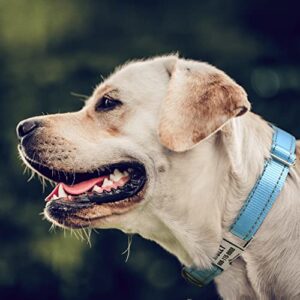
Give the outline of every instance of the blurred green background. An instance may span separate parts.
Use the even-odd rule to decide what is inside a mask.
[[[178,51],[184,57],[207,61],[224,70],[246,88],[254,111],[299,137],[300,133],[300,71],[300,20],[295,1],[252,0],[248,1],[231,0],[189,1],[151,1],[33,0],[0,0],[0,158],[0,242],[0,299],[7,299],[170,299],[217,299],[213,284],[201,290],[187,283],[180,277],[180,265],[177,260],[155,244],[134,235],[129,261],[125,264],[125,255],[120,255],[127,247],[127,236],[117,231],[109,230],[91,234],[92,247],[64,231],[49,232],[50,224],[39,215],[44,206],[43,199],[50,188],[43,193],[41,185],[37,180],[27,182],[28,175],[23,175],[23,167],[18,158],[16,148],[15,125],[22,119],[43,113],[61,112],[79,109],[82,104],[70,92],[90,94],[96,84],[119,64],[131,59],[157,55]]]

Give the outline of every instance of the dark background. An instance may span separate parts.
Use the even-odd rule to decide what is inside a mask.
[[[224,70],[247,90],[254,111],[299,137],[300,133],[300,71],[300,22],[299,11],[292,0],[278,1],[271,0],[187,1],[84,1],[0,0],[0,194],[0,299],[7,299],[163,299],[217,299],[212,285],[201,289],[188,284],[180,277],[180,263],[154,243],[134,237],[129,261],[125,264],[125,256],[121,254],[127,246],[127,236],[113,229],[92,234],[92,247],[64,231],[48,232],[50,226],[39,214],[44,207],[43,199],[50,188],[43,193],[41,185],[37,179],[27,182],[28,175],[23,175],[23,168],[16,151],[15,125],[23,118],[44,113],[62,112],[79,109],[82,104],[70,92],[89,94],[101,79],[101,75],[106,76],[119,64],[131,59],[157,55],[179,51],[181,56],[209,62]]]

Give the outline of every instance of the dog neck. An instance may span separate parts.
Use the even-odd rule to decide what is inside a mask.
[[[263,167],[265,158],[269,152],[272,138],[272,131],[269,125],[254,114],[250,113],[248,115],[231,121],[222,130],[201,143],[191,151],[181,154],[173,154],[168,177],[173,179],[160,196],[158,201],[153,203],[150,211],[151,219],[149,228],[141,227],[139,232],[142,236],[154,240],[178,258],[186,266],[195,266],[201,268],[206,268],[210,266],[212,258],[218,249],[222,237],[226,236],[229,227],[246,199]]]
[[[219,132],[201,143],[191,151],[181,154],[173,154],[170,158],[170,168],[162,182],[168,182],[164,190],[155,196],[157,201],[149,201],[149,209],[145,209],[141,218],[143,222],[137,231],[144,237],[155,241],[178,258],[182,264],[188,267],[193,266],[203,270],[211,266],[211,261],[217,251],[222,238],[230,239],[238,244],[233,235],[229,234],[229,228],[243,205],[263,169],[265,159],[269,157],[272,140],[272,130],[269,124],[254,114],[250,113],[242,117],[230,122]],[[284,299],[293,299],[298,292],[297,283],[300,279],[300,273],[291,272],[297,263],[297,259],[291,259],[300,245],[299,239],[300,225],[299,217],[300,213],[299,190],[300,167],[298,163],[292,169],[283,189],[250,245],[241,257],[237,259],[231,267],[216,278],[218,289],[223,298],[230,299],[240,299],[246,295],[249,299],[269,299],[276,295],[290,295]]]

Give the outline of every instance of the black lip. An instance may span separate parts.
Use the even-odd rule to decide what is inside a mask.
[[[140,172],[141,173],[145,173],[145,169],[143,165],[137,162],[133,161],[128,161],[130,162],[125,161],[123,162],[115,163],[101,167],[102,170],[98,169],[93,171],[87,172],[69,172],[53,169],[51,169],[44,165],[40,163],[34,161],[25,157],[25,158],[30,165],[41,174],[47,178],[55,182],[60,182],[64,183],[68,185],[73,185],[78,183],[84,181],[94,178],[107,175],[111,173],[115,169],[119,169],[120,171],[124,171],[131,168]]]
[[[63,224],[66,218],[67,218],[75,214],[80,210],[83,209],[89,208],[95,205],[86,198],[81,199],[83,200],[71,201],[66,201],[62,199],[59,199],[51,201],[46,207],[46,209],[50,216],[56,220],[61,224]]]

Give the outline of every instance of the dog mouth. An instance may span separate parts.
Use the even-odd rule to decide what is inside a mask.
[[[53,190],[45,199],[46,203],[45,214],[49,220],[63,226],[75,228],[90,226],[92,218],[98,219],[104,217],[115,214],[121,214],[127,211],[135,204],[143,199],[144,189],[147,180],[146,171],[144,165],[136,161],[124,161],[102,166],[98,169],[92,172],[86,172],[70,173],[53,169],[30,160],[26,159],[33,169],[34,169],[43,176],[56,184]],[[109,209],[109,214],[105,212]]]
[[[79,201],[83,199],[88,200],[92,203],[100,204],[117,202],[125,199],[129,199],[137,194],[144,186],[146,179],[146,174],[144,166],[142,164],[135,162],[124,162],[120,163],[114,164],[104,166],[94,172],[86,173],[69,173],[50,170],[46,167],[42,166],[38,167],[40,173],[53,181],[57,182],[57,184],[51,193],[45,199],[46,202],[62,199],[66,201]]]

